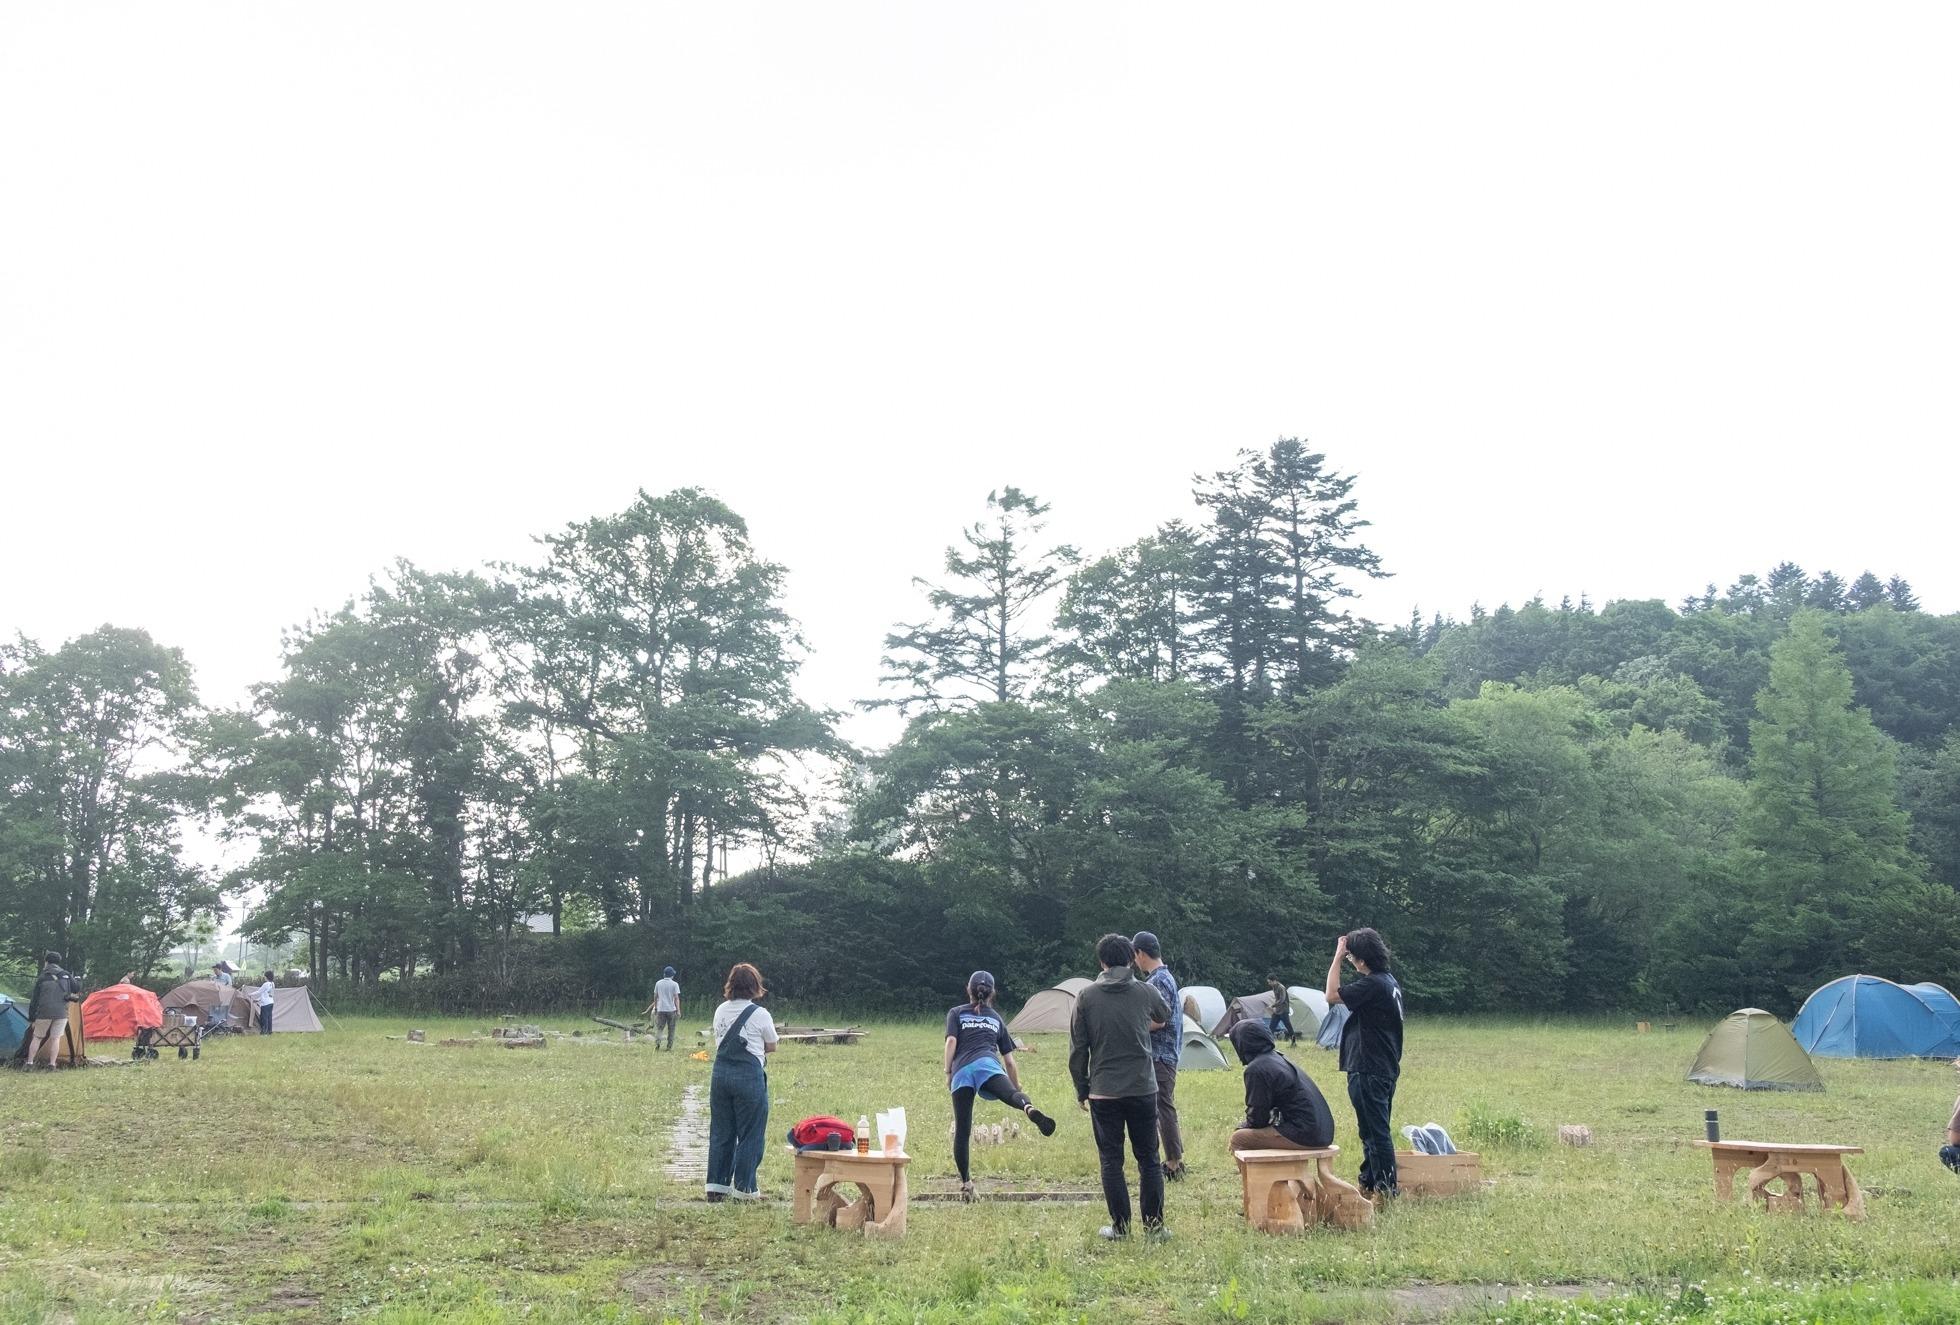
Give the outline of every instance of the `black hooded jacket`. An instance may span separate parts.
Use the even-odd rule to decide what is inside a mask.
[[[1247,1116],[1241,1126],[1249,1128],[1274,1127],[1287,1139],[1306,1148],[1321,1148],[1333,1143],[1333,1119],[1323,1095],[1303,1070],[1279,1052],[1267,1027],[1254,1019],[1234,1025],[1227,1034],[1244,1067],[1244,1079]]]

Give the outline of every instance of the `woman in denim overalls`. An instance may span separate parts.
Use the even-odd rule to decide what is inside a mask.
[[[710,1090],[710,1129],[705,1190],[710,1203],[732,1196],[740,1200],[760,1200],[756,1175],[764,1151],[769,1105],[764,1056],[776,1050],[778,1039],[771,1015],[757,1002],[766,994],[759,971],[752,965],[740,962],[731,969],[724,988],[725,1001],[717,1008],[713,1023],[715,1049]]]

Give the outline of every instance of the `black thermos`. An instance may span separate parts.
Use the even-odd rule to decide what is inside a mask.
[[[1707,1140],[1711,1142],[1720,1142],[1719,1112],[1714,1109],[1705,1110],[1705,1127]]]

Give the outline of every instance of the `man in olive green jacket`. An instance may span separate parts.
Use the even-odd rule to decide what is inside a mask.
[[[1102,1186],[1112,1223],[1099,1231],[1106,1240],[1127,1237],[1132,1218],[1123,1151],[1126,1132],[1140,1171],[1140,1205],[1147,1236],[1167,1236],[1163,1227],[1164,1184],[1158,1146],[1155,1075],[1151,1051],[1150,1031],[1171,1023],[1174,1014],[1155,987],[1134,977],[1132,942],[1120,935],[1108,934],[1097,945],[1101,977],[1078,995],[1071,1023],[1069,1068],[1081,1108],[1089,1112],[1100,1159]]]

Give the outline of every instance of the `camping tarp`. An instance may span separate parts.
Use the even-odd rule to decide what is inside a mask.
[[[1034,995],[1008,1025],[1010,1033],[1023,1034],[1068,1032],[1077,995],[1093,982],[1087,978],[1072,977]]]
[[[1185,986],[1180,989],[1180,1002],[1186,1004],[1186,1013],[1194,1018],[1198,1025],[1208,1032],[1225,1018],[1227,1007],[1227,1000],[1220,990],[1212,986]],[[1189,1012],[1189,1006],[1195,1002],[1196,1013]]]
[[[1183,1018],[1182,1044],[1178,1066],[1180,1072],[1221,1069],[1229,1066],[1218,1045],[1196,1021],[1187,1016]]]
[[[199,1023],[208,1023],[213,1009],[218,1005],[224,988],[215,981],[206,979],[190,981],[173,989],[161,999],[161,1007],[167,1011],[175,1009],[194,1009]],[[245,1029],[252,1027],[255,1011],[250,1000],[235,984],[230,991],[230,1021],[233,1026]]]
[[[272,1029],[274,1033],[301,1032],[319,1032],[323,1031],[307,986],[276,988]]]
[[[1704,1085],[1736,1087],[1747,1090],[1823,1091],[1824,1084],[1815,1067],[1788,1028],[1769,1012],[1747,1007],[1730,1014],[1712,1030],[1705,1039],[1688,1074],[1688,1080]]]
[[[1809,1053],[1827,1057],[1890,1059],[1960,1057],[1960,1026],[1949,1021],[1938,1006],[1919,990],[1867,974],[1839,978],[1819,988],[1805,1001],[1791,1028],[1798,1043]]]
[[[24,1007],[8,996],[0,993],[0,1058],[10,1058],[19,1051],[22,1041],[28,1036],[31,1026]]]
[[[148,990],[126,983],[111,986],[91,993],[82,1002],[83,1028],[89,1040],[134,1040],[139,1029],[160,1028],[163,1024],[163,1011],[158,997]]]

